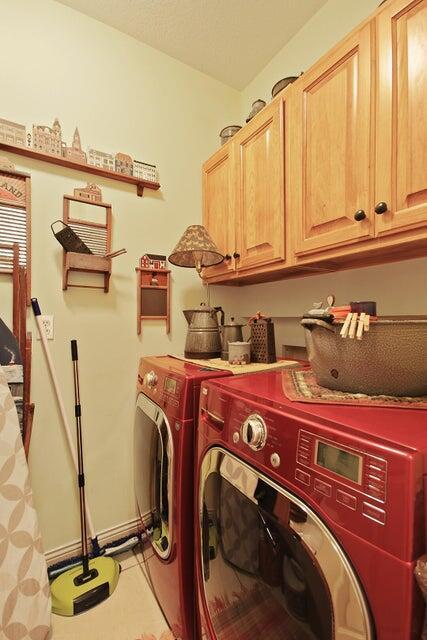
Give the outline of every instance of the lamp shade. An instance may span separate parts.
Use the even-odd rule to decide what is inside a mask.
[[[218,264],[223,261],[224,257],[219,251],[206,229],[201,225],[192,225],[187,228],[177,244],[168,258],[169,262],[177,266],[190,267],[198,269]]]

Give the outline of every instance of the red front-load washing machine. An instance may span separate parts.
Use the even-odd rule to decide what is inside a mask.
[[[200,384],[204,380],[232,375],[228,372],[209,369],[168,356],[142,358],[139,365],[136,414],[134,433],[134,468],[135,490],[139,513],[144,526],[148,524],[150,543],[144,551],[149,582],[168,623],[177,639],[194,640],[195,617],[193,502],[194,444],[199,402]]]
[[[283,393],[283,373],[273,372],[202,383],[199,416],[195,497],[196,567],[200,637],[216,640],[419,640],[423,623],[424,603],[414,579],[415,560],[426,551],[425,533],[426,513],[425,483],[427,468],[427,414],[424,410],[299,403],[289,401]]]

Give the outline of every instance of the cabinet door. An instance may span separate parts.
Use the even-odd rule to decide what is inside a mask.
[[[235,189],[233,151],[233,143],[229,142],[209,159],[203,166],[203,223],[222,254],[231,256],[218,265],[204,269],[203,276],[207,278],[234,271],[235,262],[232,256],[235,250],[235,200],[234,195]]]
[[[390,233],[427,224],[427,16],[427,0],[411,1],[395,0],[377,17],[378,39],[378,77],[376,171],[376,203],[383,201],[387,204],[389,210],[376,216],[376,223],[378,234]]]
[[[284,174],[283,135],[283,113],[284,103],[279,100],[264,108],[243,130],[237,134],[235,142],[236,147],[237,199],[237,214],[236,245],[238,257],[236,263],[238,270],[276,262],[285,258]]]
[[[290,132],[291,140],[292,202],[292,215],[298,217],[295,242],[297,255],[347,244],[373,235],[373,216],[370,193],[371,177],[371,102],[373,25],[369,24],[350,37],[299,79],[294,88]]]

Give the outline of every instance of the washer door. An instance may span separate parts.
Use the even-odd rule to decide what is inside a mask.
[[[224,450],[215,447],[207,453],[202,463],[199,496],[199,509],[202,562],[202,579],[206,609],[217,640],[246,639],[279,640],[372,640],[373,636],[368,609],[361,586],[345,554],[328,528],[308,506],[292,494]]]
[[[151,518],[151,527],[150,534],[152,544],[157,554],[164,559],[168,557],[171,550],[172,532],[173,484],[172,480],[173,468],[173,445],[170,427],[166,416],[162,409],[141,392],[137,400],[134,433],[134,477],[136,498],[140,517],[145,521]]]

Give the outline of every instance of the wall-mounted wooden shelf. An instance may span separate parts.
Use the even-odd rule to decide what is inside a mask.
[[[160,189],[160,184],[156,182],[142,180],[136,177],[100,168],[90,164],[77,162],[64,157],[47,154],[33,149],[29,147],[11,145],[1,142],[0,145],[0,150],[6,151],[38,160],[84,172],[93,174],[114,180],[135,185],[138,196],[142,196],[145,188],[156,190]]]

